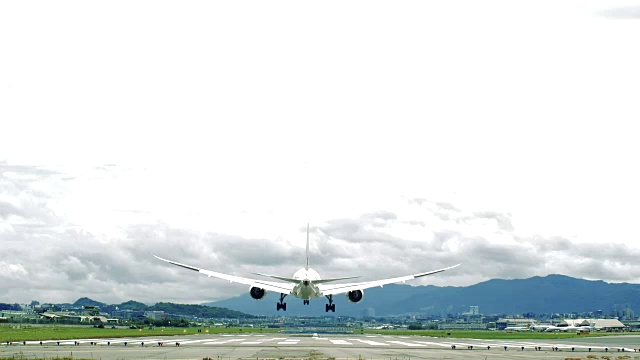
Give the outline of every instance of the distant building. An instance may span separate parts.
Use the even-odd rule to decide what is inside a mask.
[[[634,318],[635,318],[635,314],[631,308],[627,305],[622,311],[622,319],[625,320],[630,320]]]
[[[141,310],[117,310],[112,312],[111,316],[115,318],[120,318],[124,320],[128,320],[144,318],[145,316],[145,311]]]
[[[508,327],[521,326],[526,326],[532,323],[533,321],[532,319],[524,318],[501,318],[496,321],[496,329],[499,330],[504,330]]]
[[[470,310],[469,311],[470,315],[478,315],[480,314],[479,310],[479,306],[470,306]]]
[[[2,318],[6,318],[8,322],[13,321],[20,321],[26,319],[35,319],[36,317],[35,313],[26,311],[1,310],[3,311],[0,311],[0,317]]]
[[[640,331],[640,321],[629,321],[624,323],[625,327],[630,331]]]
[[[165,316],[165,315],[164,311],[145,311],[144,314],[145,317],[150,319],[159,320],[163,319]]]
[[[455,330],[453,329],[460,330],[485,330],[486,328],[486,324],[478,323],[441,323],[439,324],[438,325],[438,329],[443,330]]]
[[[375,317],[375,309],[372,307],[368,307],[362,310],[362,317]]]
[[[581,326],[590,327],[595,329],[599,331],[620,331],[624,330],[625,326],[623,323],[616,319],[577,319],[573,320],[564,320],[556,326]]]
[[[96,306],[83,306],[82,309],[82,314],[86,316],[99,316],[100,314],[100,308]]]

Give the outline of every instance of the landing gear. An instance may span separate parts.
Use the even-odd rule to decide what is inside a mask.
[[[309,300],[303,300],[303,304],[305,305],[309,305]]]
[[[286,311],[286,303],[283,302],[283,301],[286,296],[286,294],[280,294],[280,299],[278,303],[277,304],[277,310],[278,312],[281,308],[284,311]]]
[[[329,304],[326,304],[325,307],[325,312],[329,312],[330,310],[333,312],[335,312],[335,304],[333,304],[333,302],[332,295],[326,295],[327,299],[329,300]]]

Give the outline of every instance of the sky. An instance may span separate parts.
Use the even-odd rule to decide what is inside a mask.
[[[224,299],[248,293],[245,286],[208,278],[155,260],[152,254],[203,268],[243,276],[256,272],[289,276],[304,265],[306,224],[310,223],[311,265],[323,277],[360,275],[363,281],[405,275],[462,263],[458,269],[413,281],[412,285],[465,286],[495,278],[508,279],[556,274],[612,282],[640,283],[640,231],[637,226],[640,185],[638,130],[640,89],[640,1],[603,0],[505,1],[373,1],[305,2],[49,1],[5,1],[0,4],[0,246],[0,303],[71,302],[83,296],[111,304],[125,301],[199,303]]]

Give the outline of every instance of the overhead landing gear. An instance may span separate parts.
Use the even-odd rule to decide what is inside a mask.
[[[305,305],[309,305],[309,300],[303,300],[303,304]]]
[[[329,300],[329,304],[326,304],[325,307],[325,312],[329,312],[330,310],[333,312],[335,312],[335,304],[333,304],[333,302],[332,295],[326,295],[327,299]]]
[[[286,311],[286,303],[283,302],[283,301],[286,296],[286,294],[280,294],[280,299],[278,303],[277,304],[277,310],[278,312],[281,308],[284,311]]]

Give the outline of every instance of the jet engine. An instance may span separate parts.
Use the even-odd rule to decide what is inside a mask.
[[[363,298],[363,291],[359,290],[353,290],[355,291],[350,291],[346,293],[346,296],[349,301],[353,303],[356,303],[362,300]]]
[[[266,296],[267,292],[266,290],[261,288],[255,287],[251,287],[250,292],[250,294],[253,299],[260,300]]]

